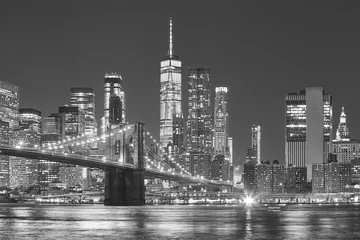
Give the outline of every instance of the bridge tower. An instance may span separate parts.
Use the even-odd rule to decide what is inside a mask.
[[[106,158],[115,161],[125,162],[133,165],[134,169],[107,168],[105,172],[105,195],[104,204],[112,206],[136,206],[145,204],[145,192],[144,177],[145,173],[144,164],[144,123],[135,123],[137,124],[125,125],[112,125],[109,136],[106,140]]]

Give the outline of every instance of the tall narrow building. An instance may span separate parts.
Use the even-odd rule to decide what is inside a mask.
[[[116,73],[105,74],[104,83],[104,122],[105,126],[103,126],[103,130],[111,124],[110,119],[110,99],[115,96],[119,97],[121,101],[121,107],[122,117],[121,122],[125,124],[126,118],[126,110],[125,97],[125,93],[123,89],[123,81],[121,75]]]
[[[97,135],[97,125],[95,115],[95,96],[93,88],[76,87],[72,87],[70,90],[70,105],[76,107],[78,107],[84,110],[85,116],[85,133],[86,135],[95,136]]]
[[[188,148],[189,152],[197,152],[212,153],[212,122],[211,99],[210,68],[189,68],[189,96],[188,107],[189,111],[188,118],[188,130],[187,134]]]
[[[228,111],[228,95],[227,97],[228,87],[216,87],[215,90],[214,114],[214,135],[215,133],[214,140],[215,142],[214,147],[215,155],[224,155],[229,152],[228,143],[229,126]]]
[[[332,138],[332,95],[326,94],[322,87],[308,87],[298,93],[291,93],[286,96],[285,113],[285,161],[287,166],[291,165],[298,167],[307,167],[307,181],[312,180],[312,164],[327,162],[326,161],[331,150]]]
[[[189,110],[187,126],[187,149],[190,154],[190,172],[194,175],[204,176],[206,178],[211,178],[211,170],[212,172],[211,164],[213,152],[212,120],[211,99],[210,68],[189,68],[188,78],[189,80]]]
[[[346,141],[350,140],[350,136],[349,129],[347,125],[346,116],[345,112],[344,107],[342,107],[342,111],[340,116],[340,120],[336,133],[336,140],[339,141]]]
[[[181,62],[178,57],[174,53],[173,45],[172,28],[172,20],[170,17],[169,28],[169,47],[168,52],[165,56],[163,60],[160,64],[160,150],[163,151],[169,144],[172,145],[174,144],[173,139],[174,120],[180,116],[182,116],[182,108],[181,103],[182,99],[181,90]]]
[[[258,164],[261,164],[261,126],[258,124],[253,124],[252,127],[252,150],[253,148],[256,154],[256,160]]]

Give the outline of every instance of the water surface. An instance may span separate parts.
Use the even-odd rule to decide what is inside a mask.
[[[98,205],[30,205],[24,206],[13,204],[0,204],[0,239],[360,239],[360,205],[292,205],[278,208],[260,207],[246,208],[239,206],[153,206],[131,207],[114,207]]]

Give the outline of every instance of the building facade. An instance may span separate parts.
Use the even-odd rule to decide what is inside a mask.
[[[38,184],[38,160],[28,159],[20,157],[15,157],[11,156],[10,159],[9,169],[10,173],[10,188],[19,188],[24,189]],[[26,147],[33,148],[40,145],[41,135],[36,131],[31,128],[22,128],[18,127],[13,130],[12,135],[10,140],[10,144],[15,146],[18,148]]]
[[[303,90],[298,93],[291,93],[286,96],[285,113],[285,161],[287,166],[291,165],[298,167],[307,167],[307,181],[311,181],[312,177],[312,164],[325,162],[331,150],[332,140],[332,97],[324,92],[322,87],[308,87],[304,90]]]
[[[261,126],[258,124],[253,124],[252,127],[252,138],[251,140],[252,144],[252,148],[256,153],[256,157],[258,164],[261,164]]]
[[[215,90],[214,113],[214,155],[228,155],[229,150],[228,145],[229,126],[228,111],[228,95],[227,97],[228,87],[216,87]]]
[[[160,150],[163,151],[169,144],[173,146],[173,137],[174,119],[177,115],[178,117],[183,115],[182,110],[182,96],[181,92],[182,90],[181,83],[182,79],[181,70],[181,62],[178,57],[174,53],[173,43],[172,28],[172,20],[170,17],[169,30],[169,47],[168,52],[163,59],[160,64]]]
[[[70,106],[77,107],[81,108],[84,112],[85,116],[85,134],[91,136],[97,136],[97,124],[95,116],[95,96],[93,88],[73,87],[70,90]]]
[[[188,107],[189,111],[188,118],[188,126],[187,137],[188,145],[187,147],[189,152],[208,153],[212,153],[213,140],[212,135],[212,122],[211,99],[210,69],[206,68],[189,68],[189,98]]]
[[[12,129],[17,126],[18,126],[19,108],[19,90],[18,86],[16,86],[7,82],[1,81],[0,82],[0,120],[5,121],[3,122],[8,122],[9,124],[10,129]]]
[[[346,191],[346,186],[351,185],[351,165],[347,163],[348,164],[333,162],[331,163],[322,163],[313,164],[312,169],[313,173],[312,192],[315,193],[337,193]]]
[[[120,98],[121,102],[122,120],[121,118],[122,123],[125,123],[126,119],[126,110],[125,93],[123,89],[123,81],[121,75],[116,73],[108,73],[105,75],[104,82],[104,126],[102,126],[103,130],[105,131],[107,127],[111,124],[110,119],[110,100],[111,96],[116,96]]]
[[[343,106],[342,108],[342,112],[341,112],[339,124],[336,133],[336,141],[346,141],[350,140],[350,134],[349,129],[347,125],[346,116],[345,111]]]
[[[8,187],[10,186],[9,173],[9,156],[0,155],[0,187]],[[9,144],[10,137],[9,135],[10,133],[9,122],[7,122],[0,120],[0,144],[7,145]]]

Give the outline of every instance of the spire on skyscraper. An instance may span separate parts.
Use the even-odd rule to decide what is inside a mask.
[[[336,140],[340,141],[341,140],[350,140],[349,128],[348,128],[346,120],[346,116],[345,112],[344,107],[342,107],[342,111],[340,116],[340,120],[336,133]]]
[[[172,30],[172,19],[170,16],[169,27],[169,50],[168,54],[170,58],[171,57],[173,56],[173,45]]]

